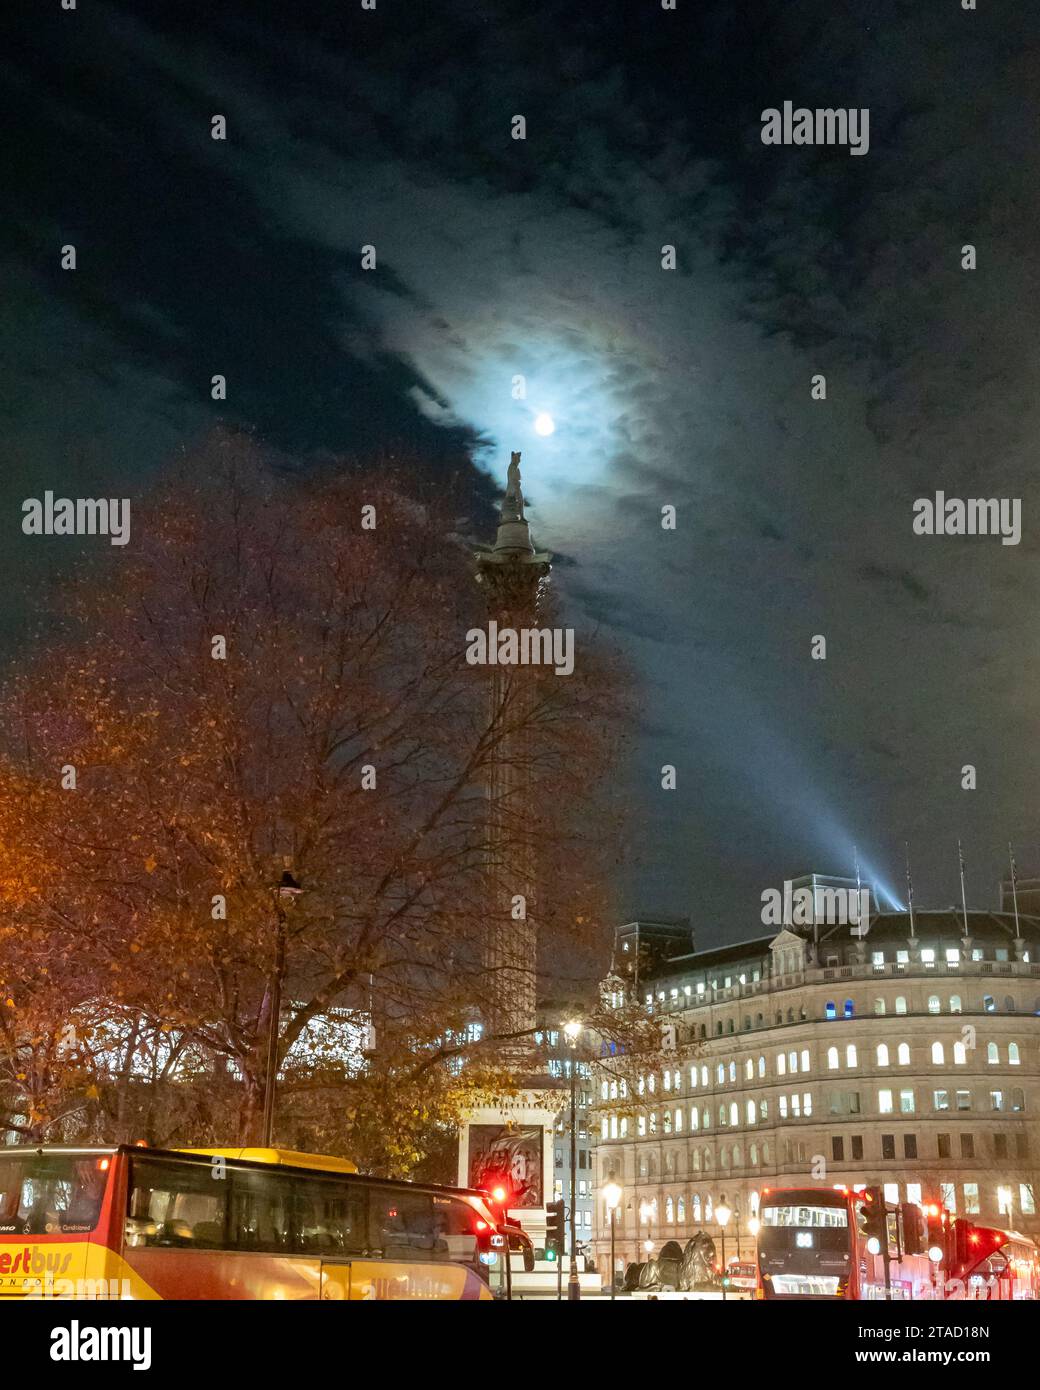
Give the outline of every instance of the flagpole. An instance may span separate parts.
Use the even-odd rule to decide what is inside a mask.
[[[1019,916],[1019,912],[1017,898],[1017,882],[1016,865],[1011,842],[1009,840],[1008,844],[1011,873],[1011,880],[1013,896],[1013,903],[1016,928],[1016,938],[1020,937]]]
[[[965,864],[962,849],[961,841],[958,837],[957,845],[958,849],[961,892],[962,900],[962,908],[965,938],[969,937],[967,914],[965,883]]]
[[[905,841],[906,878],[910,926],[910,935],[913,940],[915,936],[915,928],[913,894],[910,855],[910,846],[909,841]]]

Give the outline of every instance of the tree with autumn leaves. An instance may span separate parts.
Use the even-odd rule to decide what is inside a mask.
[[[339,1150],[380,1172],[414,1172],[469,1099],[503,1084],[503,1039],[459,1040],[490,999],[481,948],[494,913],[509,914],[510,902],[488,901],[487,776],[494,758],[521,746],[536,813],[515,852],[539,864],[538,935],[557,967],[594,975],[603,957],[607,865],[616,836],[605,773],[614,760],[624,701],[616,657],[580,635],[577,665],[568,679],[534,666],[515,675],[530,683],[521,702],[504,682],[501,708],[491,708],[487,670],[465,663],[465,631],[485,621],[468,546],[446,502],[398,463],[296,470],[239,436],[219,433],[169,471],[133,508],[131,544],[93,557],[64,589],[30,660],[8,679],[0,697],[0,834],[5,850],[0,937],[0,1100],[8,1124],[34,1137],[144,1137],[161,1144],[255,1139],[262,1105],[274,975],[280,982],[278,1140]],[[376,1043],[362,1055],[331,1044],[372,1022]],[[286,899],[277,886],[288,871],[303,891]]]

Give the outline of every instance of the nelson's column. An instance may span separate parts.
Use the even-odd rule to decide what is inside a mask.
[[[557,1087],[537,1061],[532,1036],[537,1020],[537,865],[528,834],[538,808],[533,806],[524,748],[523,702],[531,698],[530,669],[512,665],[491,665],[489,672],[490,720],[520,729],[503,737],[487,778],[487,914],[483,953],[486,986],[485,1029],[499,1036],[515,1035],[516,1042],[506,1049],[522,1088],[502,1103],[467,1112],[460,1131],[459,1184],[484,1187],[492,1176],[508,1173],[515,1196],[512,1209],[538,1245],[544,1240],[546,1201],[551,1200],[552,1146],[555,1114],[546,1092]],[[476,577],[485,594],[489,621],[517,630],[537,626],[539,599],[549,576],[551,555],[535,550],[524,511],[518,453],[512,453],[495,544],[476,550]]]

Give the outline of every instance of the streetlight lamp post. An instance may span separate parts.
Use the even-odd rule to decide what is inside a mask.
[[[274,891],[276,919],[275,960],[268,986],[268,1001],[269,1011],[262,1134],[262,1147],[272,1147],[273,1143],[282,981],[285,968],[286,942],[286,907],[293,904],[303,890],[291,872],[286,870]]]
[[[721,1230],[722,1292],[722,1298],[724,1302],[727,1296],[726,1287],[726,1270],[725,1237],[726,1227],[731,1215],[731,1209],[723,1203],[715,1208],[715,1215]]]
[[[581,1032],[581,1023],[573,1021],[566,1024],[563,1031],[571,1047],[570,1084],[570,1197],[569,1240],[570,1250],[568,1284],[568,1301],[580,1301],[581,1294],[577,1263],[576,1240],[577,1143],[576,1120],[576,1066],[575,1047]]]
[[[615,1237],[617,1213],[622,1195],[622,1189],[615,1181],[611,1180],[603,1187],[603,1197],[609,1212],[610,1236],[610,1298],[613,1302],[615,1298],[616,1274]]]

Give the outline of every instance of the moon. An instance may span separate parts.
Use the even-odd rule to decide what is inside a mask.
[[[553,417],[548,412],[541,412],[536,417],[534,423],[534,428],[537,434],[541,436],[548,436],[553,434],[555,430],[555,423]]]

